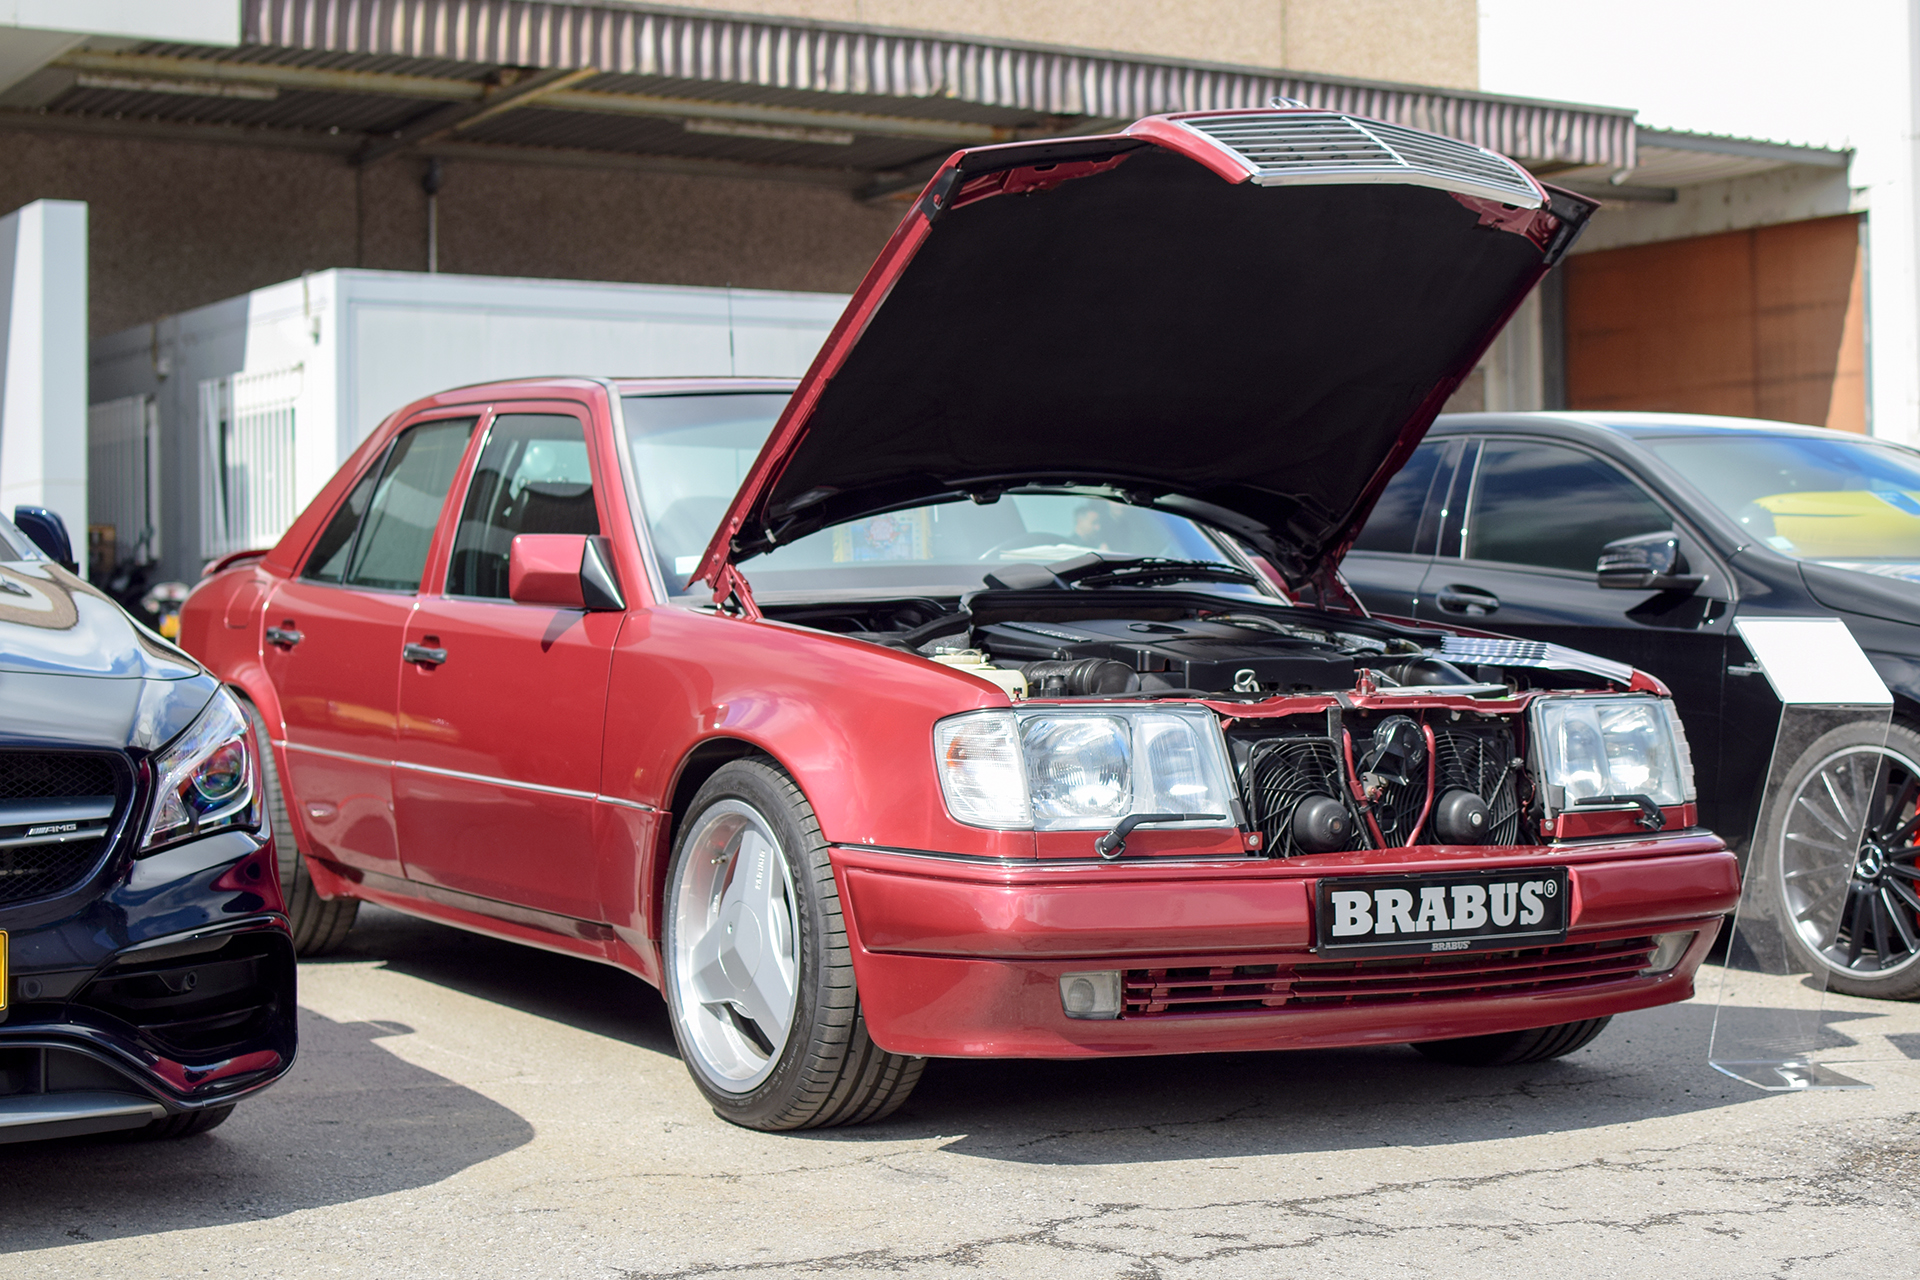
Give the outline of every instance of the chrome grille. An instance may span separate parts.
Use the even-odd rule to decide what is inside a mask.
[[[1405,1003],[1574,989],[1634,977],[1649,964],[1654,940],[1645,936],[1507,950],[1343,961],[1304,961],[1257,964],[1178,966],[1129,970],[1124,975],[1124,1018],[1266,1012],[1293,1008]]]
[[[1520,166],[1498,154],[1461,141],[1400,126],[1333,113],[1288,111],[1268,114],[1188,118],[1179,122],[1230,150],[1246,164],[1259,185],[1392,183],[1418,185],[1484,197],[1518,207],[1537,208],[1543,203],[1539,190]]]
[[[103,855],[117,815],[130,790],[113,758],[100,754],[0,751],[0,905],[49,896],[70,890],[85,879]]]

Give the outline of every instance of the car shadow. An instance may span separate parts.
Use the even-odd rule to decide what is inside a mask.
[[[664,1002],[655,988],[638,977],[615,967],[474,933],[365,904],[343,947],[323,959],[302,961],[305,966],[376,961],[388,970],[593,1034],[678,1058]]]
[[[143,1141],[114,1134],[0,1146],[0,1183],[6,1187],[2,1253],[261,1219],[428,1186],[531,1141],[534,1130],[524,1119],[491,1099],[389,1053],[377,1041],[412,1030],[396,1023],[336,1022],[302,1007],[300,1057],[292,1072],[260,1097],[242,1102],[220,1128],[183,1140]]]

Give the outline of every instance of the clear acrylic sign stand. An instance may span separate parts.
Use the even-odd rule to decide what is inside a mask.
[[[1768,1091],[1870,1087],[1818,1061],[1825,1032],[1827,968],[1815,960],[1819,952],[1845,954],[1848,901],[1870,816],[1885,808],[1886,771],[1881,754],[1891,716],[1892,697],[1841,620],[1833,618],[1761,618],[1736,621],[1735,628],[1781,706],[1760,812],[1750,842],[1708,1050],[1709,1064],[1729,1076]],[[1752,669],[1729,668],[1728,679],[1752,678]]]

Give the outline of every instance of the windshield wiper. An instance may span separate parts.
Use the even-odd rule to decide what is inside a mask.
[[[1207,581],[1259,585],[1256,575],[1224,562],[1174,559],[1160,557],[1088,558],[1048,567],[1071,586],[1098,587],[1172,581]]]

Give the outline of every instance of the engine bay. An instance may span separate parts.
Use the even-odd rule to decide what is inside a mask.
[[[768,616],[925,657],[992,680],[1022,706],[1042,701],[1066,706],[1162,699],[1206,699],[1221,714],[1250,851],[1274,858],[1426,844],[1511,846],[1543,839],[1539,795],[1528,768],[1524,693],[1623,688],[1631,671],[1542,643],[1476,638],[1244,595],[1122,585],[1094,592],[1060,584],[991,586],[952,601],[930,598],[762,604]]]

